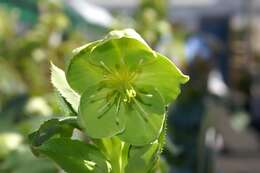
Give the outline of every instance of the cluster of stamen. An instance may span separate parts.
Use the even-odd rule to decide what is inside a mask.
[[[130,71],[124,63],[121,67],[117,65],[115,69],[112,69],[106,65],[103,61],[100,61],[98,66],[102,69],[104,73],[104,77],[102,82],[107,86],[105,87],[111,88],[111,91],[109,91],[104,95],[100,96],[100,94],[95,94],[91,96],[90,100],[94,101],[94,102],[98,100],[105,100],[105,103],[99,108],[98,113],[98,118],[102,118],[108,110],[109,111],[115,104],[116,108],[116,114],[119,114],[120,108],[122,103],[125,103],[125,105],[133,105],[133,104],[137,107],[138,111],[142,116],[145,121],[147,121],[147,114],[140,103],[138,101],[140,98],[137,97],[137,93],[135,89],[133,84],[135,79],[136,79],[138,73],[137,70],[133,71],[130,72]],[[136,69],[138,69],[139,65],[141,65],[143,61],[141,58],[138,65]],[[118,116],[116,116],[116,123],[119,124]],[[147,97],[150,97],[152,95],[147,94]],[[143,95],[142,93],[139,94]]]

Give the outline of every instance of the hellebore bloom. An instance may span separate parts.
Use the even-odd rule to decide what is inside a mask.
[[[82,127],[89,136],[93,138],[103,138],[107,137],[118,136],[121,140],[134,145],[142,145],[150,143],[157,139],[162,130],[165,119],[165,107],[176,98],[180,91],[179,85],[188,81],[188,77],[182,74],[180,70],[170,61],[165,57],[157,52],[153,51],[141,37],[133,29],[127,29],[123,30],[110,32],[103,40],[99,40],[83,46],[74,50],[74,56],[70,63],[66,73],[66,77],[69,84],[81,97],[79,108],[79,113],[80,123]]]

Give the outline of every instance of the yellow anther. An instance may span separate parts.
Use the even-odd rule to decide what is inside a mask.
[[[136,91],[133,89],[127,89],[126,92],[126,96],[123,100],[124,102],[129,103],[132,101],[130,100],[136,97]]]
[[[136,97],[136,91],[133,89],[129,89],[131,90],[127,89],[126,92],[127,92],[127,96],[130,98],[132,98]]]

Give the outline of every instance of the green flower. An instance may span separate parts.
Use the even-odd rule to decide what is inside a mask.
[[[81,126],[90,137],[95,138],[100,138],[111,137],[117,135],[121,140],[134,145],[142,145],[150,143],[156,140],[162,130],[163,124],[165,120],[165,106],[175,99],[180,92],[179,85],[188,81],[188,77],[182,74],[178,68],[164,56],[152,50],[138,34],[132,29],[117,31],[113,31],[108,34],[105,39],[94,42],[74,50],[75,54],[69,65],[66,73],[66,77],[69,84],[80,96],[79,117]]]

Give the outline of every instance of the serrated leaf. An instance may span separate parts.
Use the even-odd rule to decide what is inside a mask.
[[[78,128],[77,121],[77,117],[65,117],[67,118],[57,119],[52,119],[47,121],[43,123],[39,129],[35,132],[31,133],[29,136],[29,141],[31,145],[32,149],[43,144],[45,142],[54,137],[66,137],[70,138],[72,135],[73,130],[74,128]]]
[[[61,96],[65,98],[68,103],[70,103],[75,112],[79,111],[78,110],[80,99],[80,95],[75,92],[69,85],[67,82],[65,74],[65,72],[56,66],[52,63],[51,64],[51,81],[53,85],[58,91],[61,95]]]
[[[108,173],[110,172],[108,164],[108,162],[105,157],[98,149],[91,145],[83,143],[82,141],[74,140],[72,140],[68,138],[55,138],[47,141],[47,142],[40,146],[36,148],[38,152],[47,156],[51,159],[53,160],[62,168],[68,173]]]
[[[75,111],[72,107],[70,103],[62,96],[61,96],[60,92],[56,91],[55,94],[56,94],[58,103],[60,110],[64,116],[77,116],[77,112],[75,112]]]

